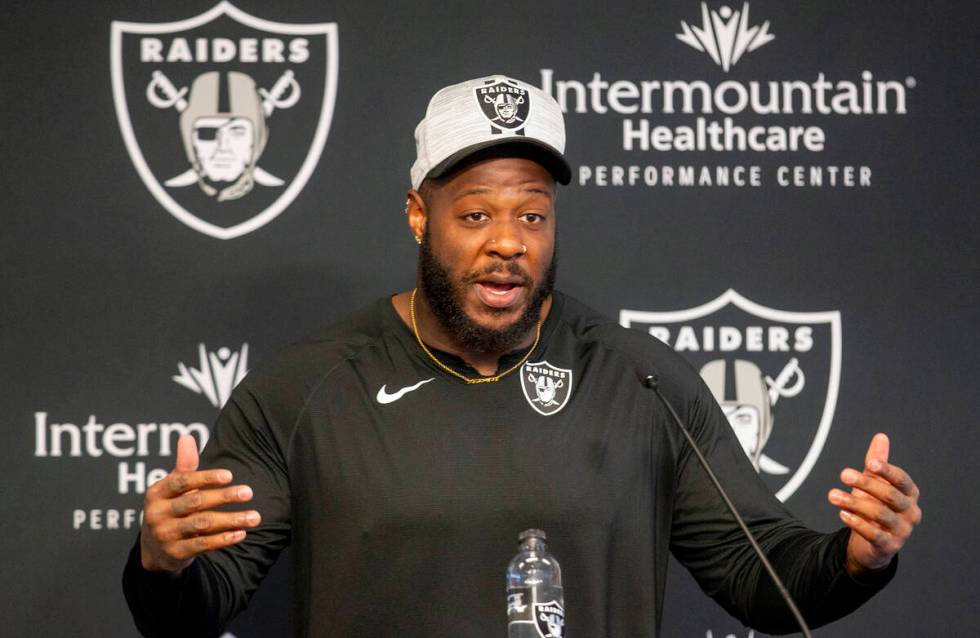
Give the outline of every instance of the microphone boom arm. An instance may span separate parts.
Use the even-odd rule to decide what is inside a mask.
[[[707,475],[746,537],[765,568],[800,627],[804,636],[808,638],[813,638],[810,630],[802,615],[784,584],[777,574],[757,541],[742,518],[738,513],[733,503],[717,478],[694,439],[673,407],[661,391],[657,377],[653,375],[646,375],[643,380],[644,385],[655,392],[685,437]]]

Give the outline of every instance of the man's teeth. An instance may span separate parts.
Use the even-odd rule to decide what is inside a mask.
[[[494,294],[501,295],[513,290],[516,286],[516,284],[500,283],[486,282],[482,284],[485,289]]]

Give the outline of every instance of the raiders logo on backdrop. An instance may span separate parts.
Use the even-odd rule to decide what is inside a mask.
[[[221,239],[235,238],[264,226],[287,208],[307,183],[323,151],[332,118],[336,92],[338,60],[336,23],[290,24],[267,21],[241,11],[228,2],[221,2],[209,11],[189,19],[165,23],[112,22],[111,67],[114,102],[124,142],[140,177],[157,201],[178,220],[201,233]]]
[[[682,354],[698,368],[703,379],[724,412],[748,458],[780,500],[787,500],[806,478],[820,454],[830,429],[837,401],[841,369],[841,320],[839,311],[813,312],[793,312],[769,308],[748,300],[731,289],[713,301],[687,310],[660,312],[621,309],[620,322],[624,327],[644,329]]]
[[[524,127],[530,111],[530,95],[527,90],[512,82],[506,81],[489,81],[484,86],[474,89],[475,96],[484,116],[488,119],[491,127],[491,132],[496,134],[508,132],[524,136]]]
[[[573,374],[571,370],[553,366],[546,361],[534,363],[526,362],[521,369],[521,382],[524,395],[531,407],[541,414],[547,416],[557,413],[566,405],[571,395]]]

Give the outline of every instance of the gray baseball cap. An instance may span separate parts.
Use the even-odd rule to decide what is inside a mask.
[[[414,130],[418,157],[411,169],[412,186],[417,189],[425,178],[445,175],[462,160],[481,150],[505,144],[527,146],[531,157],[548,169],[560,184],[569,184],[572,170],[564,157],[565,137],[563,115],[557,101],[537,87],[501,74],[470,80],[441,89],[430,100],[425,116]]]

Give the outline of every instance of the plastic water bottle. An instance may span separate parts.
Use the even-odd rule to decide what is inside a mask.
[[[544,531],[529,528],[519,534],[519,552],[511,561],[507,570],[507,598],[508,638],[564,638],[564,605],[560,566],[553,556],[546,551]]]

